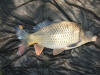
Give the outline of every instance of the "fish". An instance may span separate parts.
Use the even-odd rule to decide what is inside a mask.
[[[94,34],[90,31],[87,31],[83,30],[81,26],[74,22],[66,21],[63,21],[55,23],[50,23],[49,25],[41,27],[42,28],[38,29],[39,30],[33,33],[29,33],[25,32],[22,26],[20,24],[19,28],[20,30],[21,31],[17,32],[17,34],[22,40],[21,46],[20,44],[19,47],[18,54],[21,55],[25,50],[28,46],[33,45],[34,45],[36,55],[38,55],[39,56],[42,52],[44,48],[48,48],[53,49],[53,55],[57,55],[64,51],[64,50],[68,50],[79,47],[80,46],[89,42],[95,41],[97,40],[97,36],[96,35],[92,35]]]

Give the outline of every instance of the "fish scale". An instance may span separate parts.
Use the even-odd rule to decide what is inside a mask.
[[[36,34],[35,35],[35,36],[38,35],[37,39],[38,37],[43,39],[41,41],[40,39],[38,43],[48,48],[56,49],[57,48],[62,48],[66,47],[71,44],[79,41],[79,30],[80,30],[79,26],[76,26],[75,23],[72,22],[72,25],[69,21],[69,24],[68,21],[66,25],[66,22],[65,21],[61,23],[57,23],[44,27],[32,35]]]

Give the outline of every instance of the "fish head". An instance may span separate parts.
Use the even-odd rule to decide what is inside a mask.
[[[89,41],[90,39],[90,43],[92,41],[97,48],[100,48],[100,36],[96,35],[93,35],[93,33],[88,32],[88,37],[87,37]]]
[[[87,31],[86,34],[86,41],[91,42],[92,41],[96,41],[97,40],[97,36],[92,33],[93,32]]]

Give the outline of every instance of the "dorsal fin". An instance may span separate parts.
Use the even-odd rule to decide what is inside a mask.
[[[33,27],[33,31],[35,32],[44,27],[49,25],[53,23],[52,21],[46,20],[42,22]]]

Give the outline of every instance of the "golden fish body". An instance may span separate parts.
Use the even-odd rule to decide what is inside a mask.
[[[93,36],[88,33],[85,33],[82,29],[80,29],[82,28],[75,23],[66,21],[62,21],[64,22],[56,23],[52,24],[48,26],[46,26],[42,28],[38,31],[29,35],[28,44],[30,45],[35,43],[39,43],[38,44],[43,46],[44,47],[50,48],[53,49],[63,49],[61,48],[65,49],[69,49],[77,47],[85,43],[92,41],[92,37],[87,37],[89,36],[86,34],[89,34],[91,36]]]

